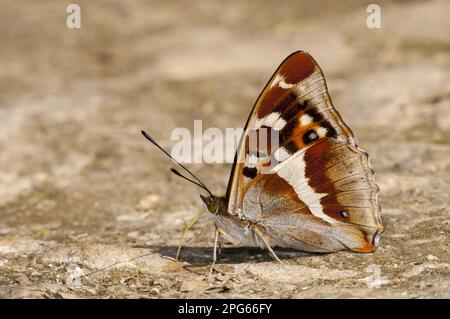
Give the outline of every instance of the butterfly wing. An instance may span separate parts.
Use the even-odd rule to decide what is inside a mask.
[[[377,198],[378,188],[373,180],[373,174],[367,154],[356,146],[352,132],[332,105],[321,69],[310,55],[300,51],[291,55],[281,64],[260,95],[249,117],[236,157],[227,191],[229,212],[258,224],[269,236],[276,245],[315,251],[332,251],[342,249],[350,249],[358,251],[370,251],[374,249],[383,230]],[[275,135],[278,143],[272,143]]]

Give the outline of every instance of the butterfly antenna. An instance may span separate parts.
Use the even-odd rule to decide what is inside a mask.
[[[188,174],[194,178],[194,180],[191,179],[183,175],[173,168],[171,168],[171,170],[174,174],[183,178],[189,181],[202,188],[206,191],[212,196],[215,197],[212,193],[200,179],[195,176],[192,172],[179,162],[175,159],[164,149],[152,138],[149,134],[142,130],[141,132],[145,138],[149,141],[159,149],[174,162],[184,169]]]
[[[198,182],[191,179],[181,174],[179,171],[172,167],[171,169],[170,167],[171,172],[180,177],[200,187],[206,191],[212,196],[214,197],[214,195],[203,185]]]

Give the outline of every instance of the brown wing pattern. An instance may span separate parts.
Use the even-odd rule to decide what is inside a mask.
[[[373,251],[383,230],[377,198],[378,188],[373,180],[373,174],[367,154],[356,146],[352,132],[332,105],[321,69],[308,53],[296,52],[288,57],[280,66],[270,80],[259,97],[248,120],[231,176],[227,192],[229,213],[248,219],[269,230],[278,245],[289,237],[301,249],[319,251],[331,251],[345,248],[360,251]],[[274,134],[278,136],[278,144],[262,143]],[[322,244],[316,239],[322,237]]]
[[[278,246],[287,238],[296,239],[288,247],[313,251],[332,251],[343,249],[365,252],[374,251],[383,230],[377,198],[378,188],[372,177],[373,172],[368,162],[367,154],[351,145],[331,139],[323,139],[298,152],[278,168],[276,174],[264,174],[246,191],[242,203],[242,215],[266,231]],[[316,239],[321,236],[328,238],[320,243]]]

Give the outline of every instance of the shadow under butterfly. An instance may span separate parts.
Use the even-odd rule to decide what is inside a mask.
[[[215,226],[215,235],[213,255],[213,263],[217,262],[217,250],[222,240],[232,244],[268,249],[274,258],[280,260],[272,248],[277,247],[309,252],[327,253],[343,250],[368,253],[374,251],[384,230],[377,198],[379,189],[374,180],[368,154],[358,147],[352,133],[332,104],[322,71],[314,59],[307,52],[297,51],[283,61],[260,94],[248,118],[235,158],[225,196],[217,196],[211,193],[204,183],[185,167],[170,156],[153,138],[143,131],[143,135],[189,174],[189,178],[172,167],[172,172],[204,189],[209,196],[200,195],[208,214]],[[199,219],[199,214],[183,231],[176,256],[178,260],[184,232]],[[276,133],[277,143],[260,141]],[[257,143],[252,143],[256,136]]]

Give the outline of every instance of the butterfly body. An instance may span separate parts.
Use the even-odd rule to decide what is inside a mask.
[[[202,197],[216,227],[216,233],[230,243],[271,248],[277,246],[312,252],[332,252],[342,250],[349,250],[357,252],[373,252],[383,231],[377,197],[379,189],[374,182],[368,155],[357,146],[352,133],[332,104],[321,69],[309,54],[299,51],[286,58],[269,81],[259,97],[249,117],[236,156],[225,197],[218,198],[211,196],[207,201]],[[217,202],[212,208],[207,202]],[[271,143],[275,135],[278,143]]]
[[[209,216],[215,225],[216,229],[220,234],[221,238],[228,243],[253,247],[254,246],[264,248],[263,244],[255,232],[252,223],[248,220],[239,218],[237,215],[229,214],[226,208],[227,200],[223,197],[215,197],[211,196],[205,197],[201,195],[201,197],[205,205],[205,208]]]

